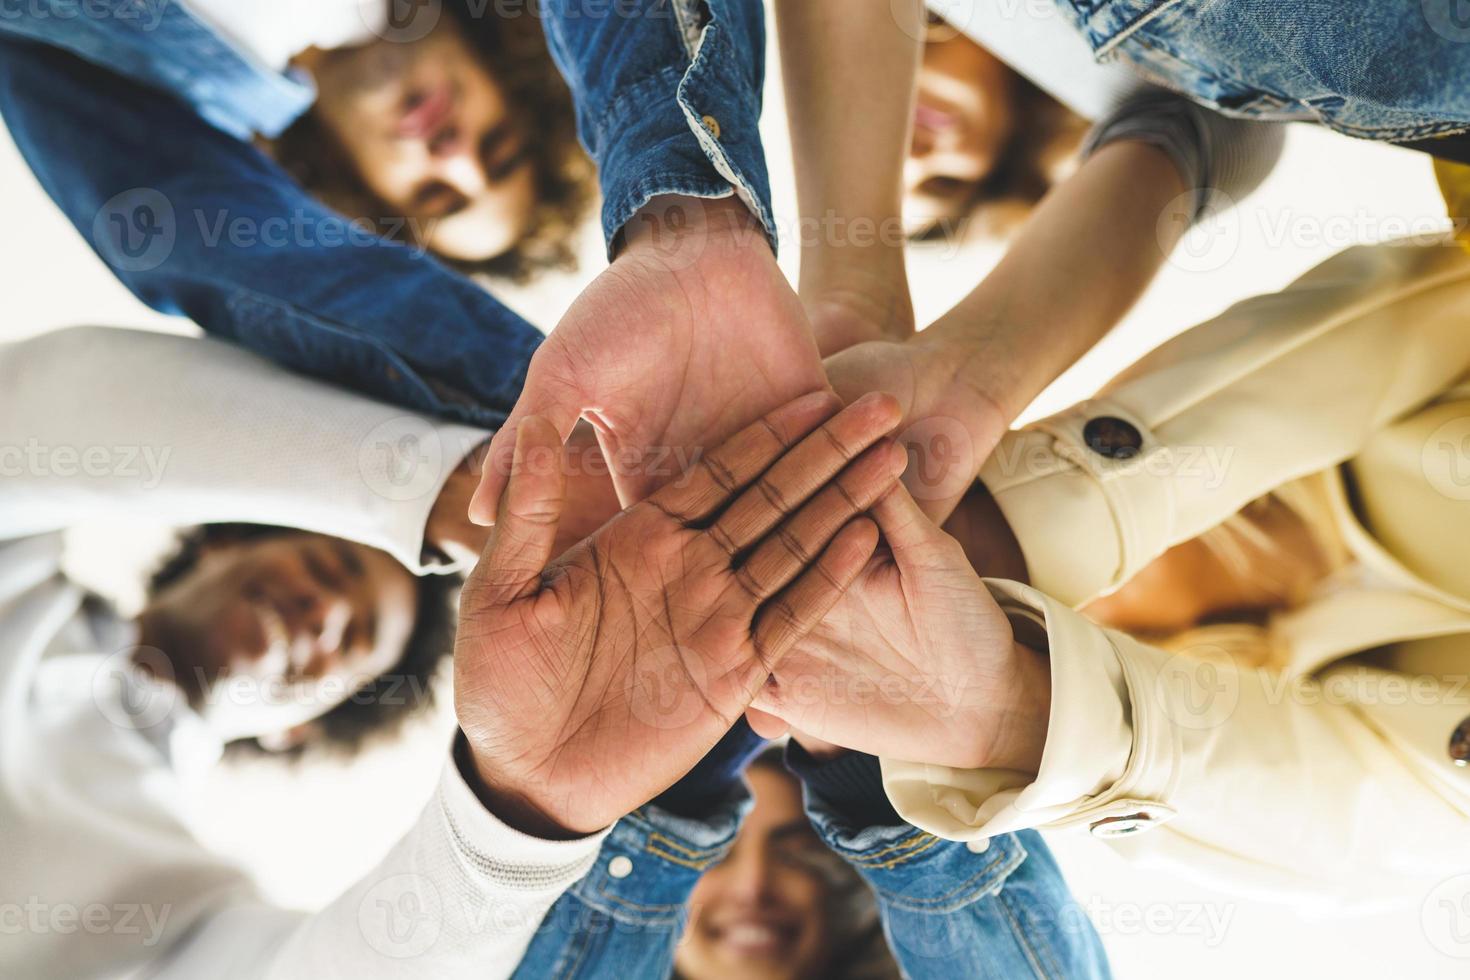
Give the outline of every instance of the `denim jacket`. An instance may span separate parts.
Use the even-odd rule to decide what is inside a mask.
[[[1099,57],[1124,56],[1152,79],[1229,113],[1283,119],[1310,119],[1355,137],[1405,143],[1470,130],[1470,4],[1462,0],[1339,0],[1333,3],[1284,3],[1279,0],[1056,0],[1064,13],[1072,18]]]
[[[142,301],[163,312],[182,315],[277,362],[404,406],[486,427],[499,426],[514,403],[541,333],[472,282],[417,249],[388,241],[323,207],[247,141],[255,133],[275,136],[310,106],[316,95],[308,82],[258,67],[173,0],[29,0],[0,8],[0,114],[47,192],[124,284]],[[770,226],[768,181],[756,126],[763,59],[763,10],[751,0],[616,0],[557,0],[543,5],[551,48],[574,89],[582,135],[599,165],[609,240],[643,202],[658,194],[729,195],[735,175],[739,193]],[[472,19],[498,6],[462,0]]]
[[[1073,980],[1099,980],[1110,976],[1102,945],[1084,910],[1074,901],[1045,843],[1033,832],[996,836],[981,853],[903,825],[855,830],[819,798],[807,793],[807,812],[823,841],[860,873],[875,893],[890,949],[907,978],[1014,980],[1024,977]],[[514,977],[529,980],[615,980],[668,977],[687,918],[687,902],[702,873],[725,858],[749,804],[749,795],[739,788],[705,820],[684,819],[651,805],[621,820],[605,841],[594,869],[554,904],[522,959]]]

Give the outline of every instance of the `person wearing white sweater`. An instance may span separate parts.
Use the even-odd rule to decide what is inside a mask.
[[[426,419],[297,377],[222,342],[88,327],[0,346],[0,799],[0,975],[7,977],[488,977],[510,975],[547,907],[593,865],[607,826],[682,774],[713,740],[657,728],[669,764],[629,767],[628,787],[604,776],[583,798],[588,806],[552,827],[534,817],[567,815],[527,788],[515,763],[562,737],[549,704],[518,708],[513,696],[533,688],[511,662],[493,657],[493,639],[511,634],[495,618],[519,607],[494,595],[529,540],[557,550],[565,539],[522,535],[518,508],[530,485],[519,461],[502,523],[467,588],[458,655],[457,703],[465,733],[417,823],[372,871],[319,913],[292,912],[264,901],[242,869],[207,849],[192,833],[191,790],[228,740],[290,738],[398,664],[418,613],[411,571],[448,570],[455,520],[466,529],[459,462],[489,433]],[[794,533],[819,556],[813,563],[772,559],[770,583],[796,583],[769,603],[734,588],[729,555],[681,573],[675,586],[627,568],[627,580],[665,591],[724,584],[720,636],[675,631],[678,639],[747,666],[788,644],[832,602],[875,545],[871,525],[849,521],[843,494],[827,494],[805,507],[803,531],[776,526],[784,515],[763,499],[730,505],[750,520],[746,534]],[[284,528],[213,552],[161,591],[132,622],[105,609],[62,572],[63,530],[83,517],[199,524],[233,521]],[[802,437],[803,484],[784,488],[797,507],[843,468],[827,439],[865,449],[898,420],[892,402],[877,397],[837,414],[830,398],[816,395],[770,414],[764,432],[787,432],[788,444],[742,442],[710,456],[738,472],[759,473]],[[635,533],[643,554],[665,547],[693,562],[712,547],[710,533],[649,523],[650,506],[631,510],[565,556],[559,596],[575,601],[587,591],[571,568]],[[843,489],[860,503],[896,480],[892,446],[879,445],[843,475]],[[654,501],[660,508],[726,506],[733,493],[712,490],[698,469]],[[595,643],[562,642],[566,664],[588,663],[628,630],[609,612]],[[638,732],[593,705],[610,751],[625,748]],[[546,733],[496,744],[492,724],[538,726]]]

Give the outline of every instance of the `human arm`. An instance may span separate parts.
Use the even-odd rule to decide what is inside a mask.
[[[905,481],[932,517],[947,517],[1011,422],[1052,381],[1107,333],[1142,293],[1221,181],[1243,197],[1279,154],[1280,129],[1223,119],[1178,97],[1144,91],[1130,99],[1094,128],[1081,167],[1042,200],[998,264],[973,291],[931,326],[906,343],[862,345],[828,359],[828,375],[844,397],[875,384],[900,396],[913,430],[905,438],[919,458]]]
[[[234,341],[282,365],[415,410],[487,427],[500,425],[519,393],[529,360],[543,335],[475,284],[419,250],[379,238],[388,225],[365,230],[316,202],[261,151],[209,124],[190,107],[166,94],[105,71],[55,47],[0,40],[0,113],[43,187],[117,277],[144,302],[164,312],[188,317],[213,334]]]
[[[1097,978],[1110,976],[1105,950],[1084,908],[1071,896],[1064,878],[1044,841],[1034,832],[1003,835],[975,846],[937,838],[904,822],[885,796],[879,759],[855,751],[816,756],[795,741],[787,747],[786,764],[803,782],[807,814],[824,843],[863,877],[876,896],[890,950],[907,978],[954,977],[1006,978],[1015,976]]]
[[[387,551],[413,570],[445,565],[439,542],[425,537],[431,514],[451,481],[474,480],[474,473],[453,477],[463,460],[490,435],[484,430],[433,420],[292,374],[223,341],[109,328],[71,328],[0,346],[0,430],[7,475],[0,487],[0,538],[14,538],[63,529],[88,518],[137,519],[181,526],[213,522],[246,522],[299,528],[353,540]],[[441,509],[439,527],[453,529],[453,518]]]
[[[534,361],[522,396],[492,449],[484,488],[473,506],[477,520],[493,522],[521,417],[545,416],[564,437],[579,415],[596,425],[623,504],[641,500],[679,470],[666,465],[672,455],[682,466],[773,406],[827,385],[802,307],[774,261],[775,232],[758,124],[764,68],[763,6],[729,0],[638,0],[610,15],[587,0],[560,0],[548,5],[545,23],[549,46],[574,95],[582,139],[597,163],[605,201],[602,221],[612,265],[577,299]]]
[[[799,290],[823,357],[866,340],[904,340],[914,332],[914,317],[904,262],[906,241],[900,217],[901,174],[908,147],[925,14],[921,0],[904,0],[891,4],[854,4],[833,0],[781,0],[776,6],[785,93],[795,167],[802,254]]]

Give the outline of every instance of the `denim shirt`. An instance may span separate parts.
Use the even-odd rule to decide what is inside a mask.
[[[286,366],[412,409],[490,428],[499,427],[520,394],[530,357],[544,335],[477,285],[418,249],[389,241],[322,206],[248,141],[252,134],[277,135],[310,106],[316,95],[306,80],[264,70],[171,0],[31,0],[0,9],[0,114],[44,188],[122,282],[141,300],[159,311],[182,316]],[[712,0],[707,8],[682,0],[559,0],[544,5],[551,48],[574,89],[583,136],[597,162],[608,202],[603,224],[609,240],[643,202],[658,194],[729,195],[731,175],[769,228],[769,190],[756,124],[763,62],[763,13],[759,2]],[[688,119],[694,111],[724,121],[718,141],[701,122],[698,136]],[[472,16],[498,7],[461,0]]]
[[[819,798],[806,794],[807,814],[825,843],[856,869],[874,891],[890,949],[907,978],[1011,980],[1024,977],[1102,980],[1110,976],[1102,944],[1084,910],[1075,902],[1046,844],[1032,831],[994,837],[980,854],[964,844],[943,840],[906,825],[853,829]],[[684,819],[651,805],[621,820],[606,840],[592,871],[556,902],[521,960],[514,977],[563,980],[616,980],[669,977],[686,922],[689,897],[703,872],[724,859],[749,808],[749,795],[741,788],[702,820]]]
[[[573,94],[581,139],[599,165],[603,195],[603,231],[611,249],[617,232],[652,198],[663,193],[715,199],[735,193],[761,221],[773,246],[776,238],[770,200],[769,178],[758,128],[765,70],[764,5],[758,0],[543,0],[549,48]]]
[[[1339,0],[1333,3],[1305,3],[1276,0],[1056,0],[1100,57],[1125,57],[1151,79],[1234,115],[1315,120],[1350,136],[1406,143],[1470,130],[1470,5],[1463,0]]]

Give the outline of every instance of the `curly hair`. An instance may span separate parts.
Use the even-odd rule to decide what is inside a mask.
[[[390,737],[401,729],[405,722],[433,705],[435,678],[442,664],[452,653],[457,621],[457,604],[461,581],[456,575],[416,575],[417,603],[414,625],[398,664],[314,721],[320,734],[310,743],[311,747],[344,756],[356,755],[371,741]],[[196,567],[207,548],[305,532],[289,528],[239,523],[206,524],[183,533],[176,548],[151,576],[146,592],[151,597],[184,577]],[[266,752],[256,739],[245,739],[230,743],[231,752]],[[273,756],[301,757],[309,748],[305,743],[285,752],[269,752]]]
[[[504,88],[511,109],[535,137],[526,145],[536,185],[536,202],[527,231],[508,252],[482,261],[470,262],[440,257],[446,264],[467,275],[482,274],[523,282],[543,271],[575,268],[574,234],[583,221],[595,196],[595,171],[578,140],[571,94],[550,56],[538,17],[527,12],[497,16],[490,12],[477,19],[460,3],[446,5],[466,28],[466,36],[489,71]],[[344,150],[312,109],[273,141],[262,141],[262,147],[310,194],[348,218],[387,214],[390,210],[366,187]],[[404,221],[390,237],[415,246],[413,223]]]

